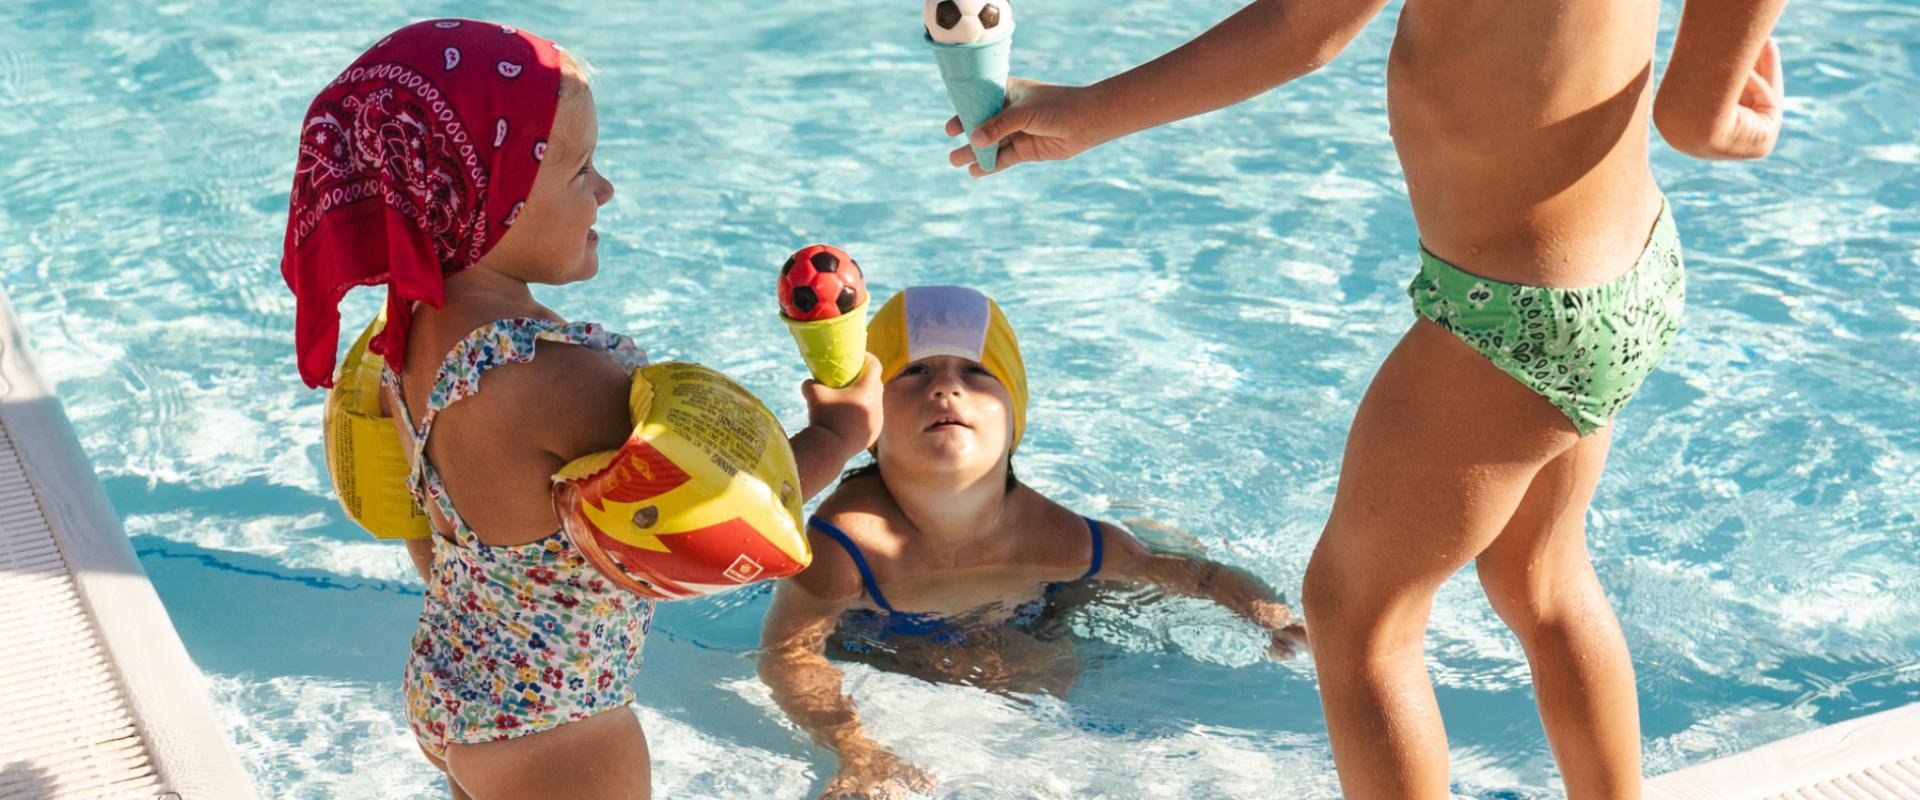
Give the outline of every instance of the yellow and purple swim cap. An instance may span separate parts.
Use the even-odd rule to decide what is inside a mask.
[[[1014,329],[996,302],[974,289],[955,286],[920,286],[907,288],[891,297],[872,318],[868,328],[867,349],[880,361],[882,381],[889,381],[912,362],[936,356],[953,356],[979,362],[1007,388],[1012,399],[1011,450],[1016,449],[1024,433],[1028,401],[1027,378]]]

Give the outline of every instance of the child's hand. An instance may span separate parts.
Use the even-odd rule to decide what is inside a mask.
[[[834,389],[809,378],[802,384],[802,394],[808,406],[809,425],[832,433],[843,445],[843,461],[872,446],[876,440],[881,426],[881,398],[883,385],[879,377],[881,368],[876,358],[870,353],[865,356],[865,366],[856,381],[844,388]]]
[[[1734,115],[1732,127],[1725,133],[1723,154],[1731,158],[1757,158],[1769,154],[1775,146],[1782,126],[1785,95],[1784,76],[1777,40],[1769,37],[1749,73]]]
[[[978,165],[970,146],[1000,146],[995,174],[1017,164],[1033,161],[1065,160],[1107,140],[1091,130],[1094,116],[1088,88],[1053,85],[1015,78],[1008,82],[1006,107],[997,115],[981,123],[972,134],[970,144],[950,152],[950,163],[957,167],[967,167],[975,178],[987,175]],[[950,136],[960,135],[964,128],[957,116],[948,121],[945,132]]]
[[[1301,654],[1309,645],[1306,629],[1303,624],[1297,622],[1278,629],[1270,631],[1270,641],[1267,652],[1270,657],[1276,660],[1289,660]]]
[[[1675,107],[1672,102],[1662,104],[1656,99],[1655,117],[1662,134],[1675,149],[1692,156],[1707,159],[1752,159],[1764,157],[1773,150],[1782,127],[1785,96],[1784,77],[1777,42],[1770,37],[1761,48],[1747,74],[1734,107],[1717,109],[1698,106],[1717,104],[1710,100],[1691,108]]]
[[[1268,656],[1276,660],[1288,660],[1302,653],[1308,645],[1307,632],[1304,625],[1286,604],[1275,601],[1261,601],[1255,605],[1252,615],[1253,620],[1269,632],[1270,639],[1267,649]]]
[[[915,795],[930,792],[936,784],[934,776],[926,770],[906,762],[891,752],[876,747],[872,749],[850,753],[843,751],[841,769],[828,784],[820,800],[839,800],[846,798],[881,800],[904,800]]]
[[[871,446],[877,438],[881,424],[881,368],[873,355],[866,353],[863,370],[853,384],[836,390],[809,378],[800,388],[808,406],[809,426],[791,437],[790,442],[800,477],[802,497],[808,500],[832,484],[847,461]]]
[[[1748,74],[1739,99],[1730,116],[1708,143],[1709,153],[1696,155],[1709,158],[1748,159],[1764,157],[1774,149],[1782,125],[1785,94],[1780,55],[1777,42],[1769,37]]]

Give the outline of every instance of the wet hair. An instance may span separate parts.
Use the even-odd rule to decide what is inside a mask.
[[[855,479],[869,477],[879,477],[881,472],[880,465],[876,458],[868,463],[846,470],[842,475],[840,480],[843,484]],[[1018,485],[1010,455],[1007,466],[1006,490],[1011,491]]]

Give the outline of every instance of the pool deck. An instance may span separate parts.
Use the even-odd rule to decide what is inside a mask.
[[[45,383],[5,294],[0,290],[0,712],[0,799],[25,798],[250,798],[256,794],[210,703],[204,676],[191,661],[82,452],[64,411]]]
[[[1685,768],[1648,781],[1646,795],[1651,800],[1702,800],[1706,798],[1764,798],[1768,800],[1838,800],[1842,798],[1870,798],[1877,800],[1920,798],[1920,702],[1839,723],[1771,743],[1743,753]]]

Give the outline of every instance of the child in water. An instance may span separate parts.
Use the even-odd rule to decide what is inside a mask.
[[[1246,573],[1184,555],[1151,552],[1122,528],[1073,513],[1014,478],[1010,460],[1026,428],[1027,378],[1013,329],[996,303],[975,290],[946,285],[904,289],[881,308],[869,327],[868,347],[880,363],[884,414],[872,465],[851,472],[822,504],[808,526],[815,562],[800,575],[781,581],[765,623],[760,671],[778,703],[817,743],[836,752],[841,766],[827,787],[827,796],[885,796],[932,787],[931,775],[892,754],[869,737],[841,685],[841,673],[825,656],[829,647],[859,657],[879,648],[891,651],[890,663],[1002,689],[1024,672],[1048,669],[1048,646],[1023,630],[1040,616],[1049,589],[1088,578],[1156,585],[1174,593],[1209,598],[1266,630],[1275,656],[1290,656],[1306,634],[1286,605]],[[1063,692],[1058,675],[1035,680]]]
[[[384,37],[315,98],[303,126],[282,270],[296,296],[300,374],[310,386],[329,383],[338,335],[338,301],[354,285],[387,286],[387,325],[372,349],[386,358],[387,407],[411,456],[410,488],[432,521],[435,536],[409,544],[428,586],[404,681],[408,720],[423,753],[447,774],[453,797],[648,797],[648,743],[629,705],[653,603],[610,585],[558,529],[550,476],[574,458],[619,447],[630,436],[629,371],[647,361],[633,341],[588,322],[568,322],[533,299],[529,284],[565,284],[592,278],[598,271],[596,213],[614,191],[593,161],[598,126],[593,98],[580,65],[548,40],[495,23],[452,19],[417,23]],[[814,494],[872,440],[878,429],[879,380],[870,378],[841,390],[804,386],[812,424],[791,438],[804,494]]]
[[[1768,155],[1780,131],[1784,98],[1780,53],[1769,36],[1786,0],[1687,0],[1658,97],[1651,90],[1659,4],[1656,0],[1405,0],[1387,68],[1388,116],[1419,232],[1418,270],[1409,289],[1417,318],[1377,373],[1351,427],[1331,515],[1305,575],[1302,603],[1316,636],[1312,647],[1340,781],[1349,798],[1442,798],[1448,794],[1447,743],[1423,659],[1423,636],[1436,588],[1471,561],[1488,598],[1527,652],[1544,726],[1570,797],[1632,797],[1640,792],[1640,733],[1632,665],[1622,635],[1587,554],[1583,522],[1608,453],[1613,419],[1669,349],[1681,320],[1685,285],[1676,223],[1649,167],[1649,121],[1675,149],[1700,158],[1741,159]],[[997,171],[1033,161],[1066,159],[1114,138],[1240,102],[1326,65],[1385,4],[1387,0],[1257,0],[1205,34],[1148,64],[1084,88],[1012,81],[1007,109],[972,132],[970,146],[999,147]],[[982,176],[969,146],[949,158]]]

